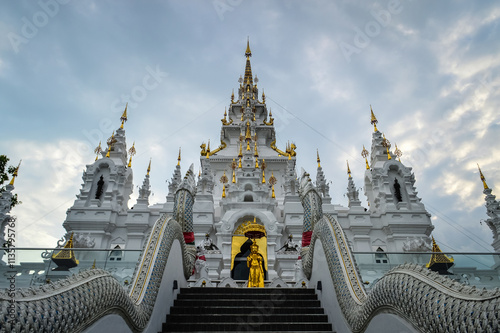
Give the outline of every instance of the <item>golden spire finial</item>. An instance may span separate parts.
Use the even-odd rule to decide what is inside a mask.
[[[232,183],[236,183],[235,174],[235,170],[233,167],[232,172]]]
[[[239,157],[238,168],[240,168],[241,170],[242,166],[242,162],[241,157]],[[241,144],[240,147],[241,149]]]
[[[374,131],[377,132],[378,130],[376,126],[376,125],[378,122],[378,120],[376,118],[372,109],[372,107],[370,104],[371,116],[371,124],[374,125]]]
[[[114,130],[111,137],[111,138],[108,139],[108,150],[106,155],[109,159],[110,155],[111,148],[114,143]]]
[[[257,141],[255,141],[254,144],[254,156],[257,157],[259,156],[258,151]]]
[[[274,184],[272,184],[272,196],[273,200],[275,197],[275,193]]]
[[[9,184],[10,185],[14,185],[15,178],[18,176],[18,172],[22,161],[21,159],[18,165],[15,169],[13,173],[13,176]]]
[[[122,115],[120,119],[122,120],[122,122],[120,128],[121,129],[123,129],[124,123],[125,122],[127,121],[127,113],[128,101],[126,105],[126,106]]]
[[[95,258],[92,266],[91,269],[96,269],[96,260]]]
[[[386,139],[385,134],[383,134],[383,137],[382,146],[386,147],[387,157],[388,155],[388,160],[390,160],[392,159],[389,149],[391,145],[389,141],[389,140]]]
[[[180,166],[181,156],[181,147],[179,148],[178,159],[177,158],[178,162],[177,165]]]
[[[317,148],[317,158],[318,168],[321,168],[320,161],[319,151]]]
[[[348,161],[347,159],[347,172],[349,176],[350,178],[351,176],[351,172]]]
[[[133,156],[136,154],[135,143],[136,142],[133,142],[133,146],[129,149],[130,158],[129,160],[128,167],[131,167],[132,157]]]
[[[224,183],[223,185],[222,198],[226,198],[225,185]]]
[[[151,157],[149,163],[147,170],[147,175],[148,177],[151,170]]]
[[[394,152],[398,158],[398,161],[401,162],[400,158],[403,154],[401,150],[398,148],[396,142],[395,144],[395,148]]]
[[[488,189],[489,188],[487,184],[484,176],[479,166],[479,164],[477,164],[480,175],[480,178],[483,183],[484,189]]]
[[[258,158],[256,158],[255,161],[255,168],[258,169],[259,167]]]
[[[234,104],[234,89],[232,90],[231,99],[231,104]]]
[[[245,56],[250,57],[251,57],[252,54],[250,49],[249,42],[249,37],[247,37],[247,47],[245,52]]]
[[[239,152],[238,157],[240,157],[241,160],[242,155],[243,157],[242,150],[242,142],[240,142]]]
[[[265,95],[264,90],[263,88],[262,96],[262,100],[265,105],[265,100],[266,96]]]
[[[364,145],[363,144],[363,149],[361,153],[361,156],[365,158],[366,168],[368,171],[370,168],[367,160],[367,156],[369,156],[369,152],[366,149]]]
[[[96,153],[96,156],[95,161],[99,160],[98,159],[99,154],[102,152],[101,143],[101,141],[100,141],[98,146],[95,148],[94,153]]]
[[[264,158],[262,161],[262,183],[264,184],[266,183],[265,176],[265,172],[266,164]]]

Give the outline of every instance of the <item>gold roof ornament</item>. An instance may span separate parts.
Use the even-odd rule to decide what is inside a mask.
[[[74,233],[72,233],[69,239],[66,243],[61,251],[52,255],[51,258],[52,261],[57,264],[58,268],[54,270],[67,270],[70,268],[76,267],[79,263],[75,256],[73,249],[73,239]]]
[[[317,158],[318,168],[321,168],[320,161],[319,151],[317,148]]]
[[[392,158],[390,154],[389,149],[391,146],[391,145],[390,141],[386,139],[385,134],[383,134],[382,146],[386,148],[387,156],[388,156],[388,160],[391,160]]]
[[[480,178],[483,184],[484,189],[489,189],[488,184],[487,186],[486,180],[479,166],[479,164],[477,164],[480,175]]]
[[[265,176],[265,171],[266,167],[267,167],[264,159],[263,159],[261,164],[262,174],[262,184],[265,184],[266,183]]]
[[[18,173],[22,160],[19,161],[21,162],[19,162],[17,167],[15,169],[13,173],[13,176],[9,184],[10,185],[14,186],[15,179],[18,175]]]
[[[265,103],[266,99],[265,101],[266,97],[264,92],[264,88],[263,90],[262,95],[262,103],[265,104]]]
[[[110,152],[112,147],[117,140],[114,137],[114,132],[113,130],[112,136],[109,138],[108,138],[107,142],[108,146],[108,150],[106,156],[107,157],[109,158],[110,156]]]
[[[228,176],[227,178],[226,174],[224,169],[223,176],[221,176],[220,181],[220,182],[224,184],[228,183]]]
[[[257,141],[255,141],[254,144],[254,157],[258,157],[259,156],[258,151]]]
[[[432,237],[432,241],[433,245],[432,250],[432,254],[429,263],[425,265],[428,268],[441,274],[449,275],[451,274],[446,271],[454,265],[454,259],[447,256],[443,253],[435,241],[434,237]]]
[[[147,170],[147,176],[149,176],[151,169],[151,157],[149,163]]]
[[[128,101],[126,105],[126,106],[122,115],[120,118],[122,121],[120,128],[121,129],[125,128],[124,127],[124,124],[127,120],[127,115]]]
[[[372,109],[372,107],[370,104],[371,116],[371,124],[374,125],[374,132],[377,132],[378,130],[376,126],[376,125],[378,122],[378,120],[376,118]]]
[[[92,266],[91,269],[96,269],[96,260],[95,258]]]
[[[369,155],[368,149],[367,151],[365,147],[363,144],[363,149],[361,153],[361,155],[364,159],[365,157],[366,169],[368,170],[370,169],[367,159],[367,158]]]
[[[225,185],[224,183],[223,185],[222,198],[226,198]]]
[[[99,145],[94,149],[94,152],[96,155],[95,161],[99,160],[98,159],[99,154],[102,152],[101,143],[101,141],[99,141]]]
[[[177,158],[178,162],[177,165],[180,166],[181,158],[181,147],[179,147],[178,160]]]
[[[249,37],[247,37],[247,47],[245,52],[245,56],[250,57],[252,56],[251,50],[249,44]]]
[[[401,162],[400,158],[403,154],[403,152],[398,148],[396,142],[395,145],[395,150],[394,152],[398,158],[398,161]]]
[[[275,198],[275,191],[274,186],[277,182],[277,180],[272,171],[272,174],[268,181],[272,186],[272,196],[270,197]]]
[[[134,141],[133,144],[131,148],[130,148],[128,152],[130,155],[128,166],[129,167],[131,167],[132,157],[136,154],[135,143]]]
[[[349,165],[348,160],[346,161],[347,163],[347,172],[349,177],[351,177],[351,171]]]
[[[232,90],[231,99],[231,104],[234,104],[234,89]]]
[[[235,174],[235,170],[233,167],[232,174],[232,183],[236,183]]]
[[[254,217],[253,221],[248,221],[244,222],[235,230],[234,234],[237,235],[244,235],[249,238],[252,239],[266,237],[266,230],[264,226],[256,222],[256,218]]]

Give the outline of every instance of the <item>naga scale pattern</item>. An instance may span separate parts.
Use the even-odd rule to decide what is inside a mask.
[[[174,240],[178,240],[181,245],[185,278],[189,278],[194,262],[194,257],[187,251],[180,225],[174,220],[164,214],[158,219],[144,248],[141,259],[136,268],[130,296],[117,280],[104,270],[94,269],[81,272],[66,279],[35,288],[21,289],[17,290],[14,299],[10,298],[5,291],[0,291],[0,332],[81,332],[104,316],[112,313],[120,315],[134,332],[140,332],[145,328],[153,310],[168,256]],[[8,304],[15,300],[16,323],[9,322]]]
[[[309,279],[312,272],[314,248],[317,239],[321,241],[325,253],[325,257],[335,289],[338,302],[345,318],[354,333],[364,331],[373,317],[379,313],[394,313],[412,323],[414,327],[424,332],[498,332],[500,319],[500,292],[498,288],[487,290],[463,285],[416,264],[404,264],[393,269],[381,278],[368,294],[364,290],[357,267],[339,224],[332,216],[325,215],[323,219],[315,226],[309,250],[303,259],[304,271]]]

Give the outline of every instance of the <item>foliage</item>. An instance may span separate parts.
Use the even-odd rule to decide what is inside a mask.
[[[7,166],[9,159],[8,157],[4,155],[0,155],[0,194],[3,193],[6,189],[4,185],[2,185],[12,177],[16,170],[15,166]],[[11,202],[11,208],[15,207],[17,204],[21,204],[22,202],[18,200],[18,196],[15,193],[12,197]]]

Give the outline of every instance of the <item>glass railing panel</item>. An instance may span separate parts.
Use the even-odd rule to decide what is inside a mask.
[[[454,261],[446,265],[434,266],[435,269],[440,268],[440,274],[445,275],[458,282],[475,286],[479,288],[491,288],[500,287],[500,254],[496,253],[436,253],[436,255],[445,255]],[[390,270],[395,267],[405,263],[416,263],[424,266],[429,263],[432,253],[400,253],[378,252],[353,252],[363,281],[369,290],[374,284],[374,283]]]
[[[107,271],[126,287],[131,282],[133,274],[142,250],[123,250],[85,249],[72,249],[72,255],[62,255],[63,260],[56,261],[52,260],[52,256],[66,250],[60,249],[41,249],[19,248],[11,249],[1,248],[0,263],[0,288],[9,289],[13,286],[16,288],[25,288],[39,285],[65,278],[82,270],[89,269],[93,267],[103,269]]]

